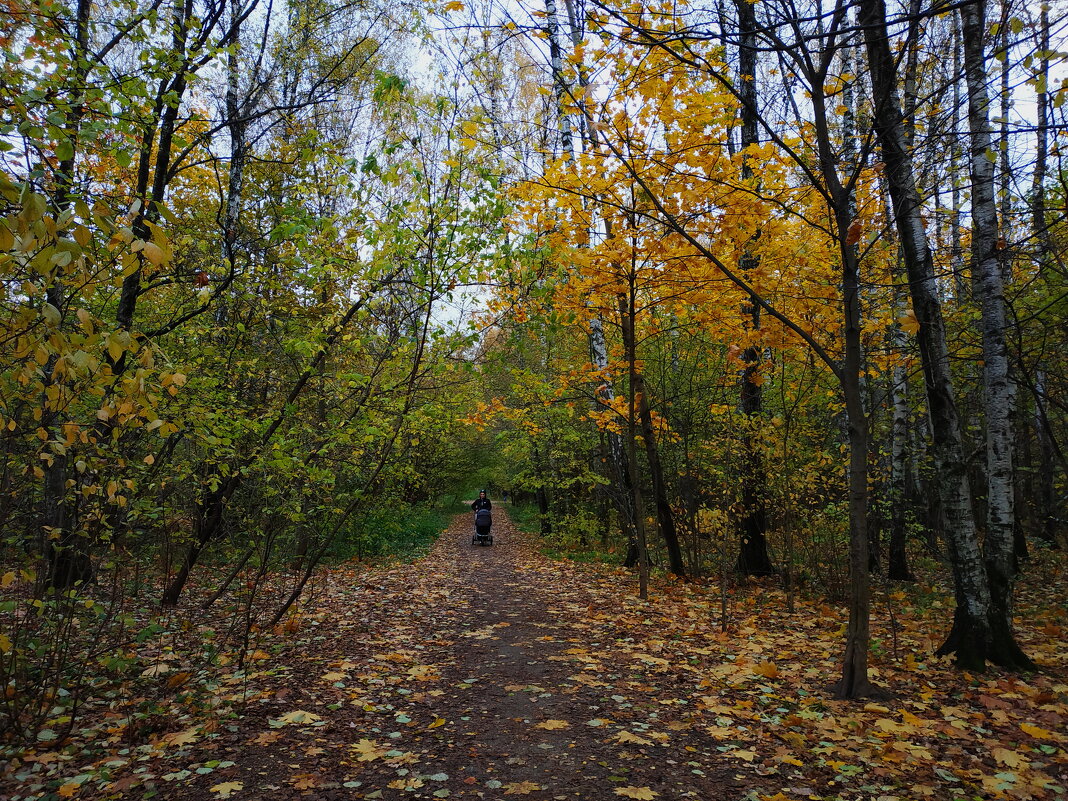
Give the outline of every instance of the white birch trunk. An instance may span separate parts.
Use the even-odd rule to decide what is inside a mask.
[[[883,0],[860,0],[860,22],[864,32],[873,91],[876,132],[886,165],[885,173],[907,270],[914,311],[920,326],[918,335],[933,435],[938,487],[943,509],[945,532],[953,568],[957,606],[953,630],[942,651],[956,653],[959,662],[968,667],[984,666],[990,639],[988,617],[990,598],[973,516],[963,450],[960,422],[952,382],[947,341],[933,259],[922,218],[921,207],[912,162],[905,143],[901,107],[896,88],[896,63],[889,46]]]
[[[992,660],[1003,666],[1023,666],[1030,662],[1017,646],[1012,633],[1012,599],[1015,576],[1014,535],[1013,433],[1012,416],[1017,391],[1010,370],[1006,338],[1007,316],[1000,254],[1004,247],[999,235],[995,191],[995,166],[988,110],[987,77],[983,45],[985,0],[977,0],[960,8],[968,102],[972,196],[973,288],[981,310],[984,402],[986,415],[987,521],[984,555],[991,595]]]

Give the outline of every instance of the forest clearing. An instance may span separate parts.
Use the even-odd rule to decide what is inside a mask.
[[[1068,454],[1068,0],[808,0],[543,0],[0,0],[0,750],[2,793],[14,799],[196,797],[534,797],[822,800],[1056,798],[1066,791]],[[467,501],[488,487],[500,541],[474,546]]]

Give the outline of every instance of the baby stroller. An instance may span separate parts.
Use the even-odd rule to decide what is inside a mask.
[[[475,532],[472,537],[472,545],[493,545],[493,538],[491,532],[492,521],[490,509],[480,509],[475,512],[475,521],[474,519]]]

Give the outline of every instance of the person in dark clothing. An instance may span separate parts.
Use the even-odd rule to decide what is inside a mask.
[[[492,509],[492,504],[487,495],[486,491],[484,489],[480,491],[479,496],[471,505],[472,510],[477,511],[481,509]]]
[[[481,490],[477,499],[470,506],[475,512],[475,533],[472,544],[492,544],[491,525],[492,521],[490,512],[492,505],[485,490]]]

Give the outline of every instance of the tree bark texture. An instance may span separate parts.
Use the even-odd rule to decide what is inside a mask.
[[[981,311],[983,362],[983,389],[986,423],[987,525],[983,552],[990,592],[990,625],[992,637],[989,658],[1000,666],[1031,668],[1032,664],[1017,644],[1012,629],[1012,602],[1016,571],[1014,544],[1013,412],[1015,405],[1015,383],[1011,375],[1006,337],[1007,319],[1001,252],[1005,247],[999,236],[995,190],[995,164],[993,159],[983,42],[985,29],[985,0],[975,0],[959,8],[963,38],[970,138],[973,275],[973,289]]]
[[[758,345],[750,344],[743,352],[743,369],[740,384],[740,406],[746,422],[742,443],[741,488],[742,515],[739,534],[740,541],[736,569],[744,575],[771,575],[774,571],[767,545],[767,512],[766,505],[767,479],[764,459],[760,449],[758,428],[763,416],[763,390],[760,377],[761,351]],[[746,0],[736,0],[739,34],[737,95],[740,101],[740,147],[743,154],[746,148],[758,143],[758,121],[756,72],[757,67],[756,15],[754,5]],[[761,325],[760,308],[753,297],[749,299],[742,307],[743,324],[753,332],[759,331]],[[759,266],[759,259],[747,249],[742,255],[739,266],[741,273],[747,280]],[[741,176],[745,183],[754,179],[753,165],[747,156],[743,156]],[[760,235],[759,231],[753,237],[754,242]]]
[[[859,0],[859,20],[864,32],[874,99],[874,125],[885,165],[885,174],[907,272],[914,313],[919,324],[918,336],[931,425],[938,486],[944,528],[954,575],[956,601],[955,626],[942,651],[955,653],[961,666],[981,669],[988,657],[990,634],[988,618],[990,598],[971,505],[959,416],[953,388],[946,335],[933,260],[921,214],[921,205],[910,156],[905,145],[901,108],[896,89],[896,62],[889,47],[884,0]]]
[[[628,451],[630,471],[632,478],[631,488],[632,498],[633,524],[638,553],[639,583],[639,597],[645,601],[648,597],[649,568],[648,547],[644,516],[644,502],[639,478],[636,439],[637,441],[636,366],[636,335],[634,323],[635,310],[633,280],[627,296],[620,295],[619,302],[620,319],[629,376],[628,409]]]

